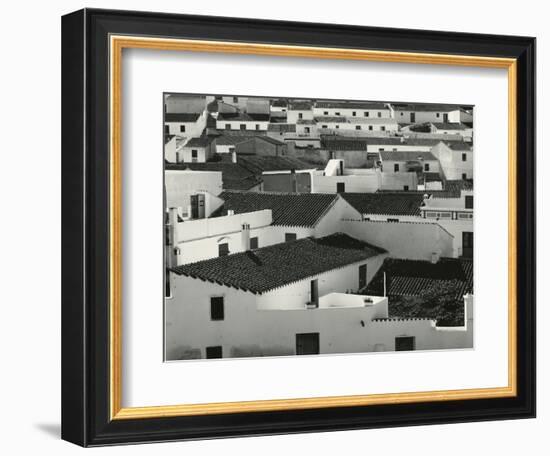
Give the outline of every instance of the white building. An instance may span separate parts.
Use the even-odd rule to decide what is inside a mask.
[[[175,135],[187,138],[199,137],[206,127],[207,113],[208,112],[204,111],[201,113],[165,113],[164,118],[164,133],[167,135]]]
[[[182,217],[187,216],[191,202],[191,196],[197,194],[197,192],[207,192],[216,196],[222,193],[222,172],[207,171],[177,170],[166,170],[165,172],[165,197],[166,199],[165,204],[166,208],[179,208],[179,215]]]
[[[175,163],[202,163],[206,162],[212,158],[214,151],[211,138],[204,136],[189,139],[186,143],[178,148],[175,153],[176,159]]]
[[[473,232],[474,202],[473,189],[469,190],[462,190],[459,197],[437,197],[435,193],[429,198],[424,199],[424,204],[420,209],[422,217],[427,220],[435,220],[454,236],[453,249],[453,257],[459,257],[472,258],[474,237]]]
[[[398,104],[393,104],[394,113],[394,117],[398,123],[412,124],[430,122],[458,123],[465,122],[470,123],[474,120],[471,111],[457,105],[419,104],[412,104],[408,105]]]
[[[383,250],[340,233],[320,239],[304,239],[285,244],[257,249],[173,268],[170,274],[170,294],[165,301],[166,327],[166,360],[318,354],[449,348],[462,348],[471,346],[472,319],[471,302],[465,304],[465,323],[463,327],[443,328],[436,326],[435,320],[420,318],[389,318],[387,297],[353,294],[365,289],[381,266],[386,254]]]
[[[216,128],[219,130],[237,130],[260,131],[267,131],[270,119],[269,114],[250,114],[246,113],[228,114],[219,113],[219,114],[216,120]]]
[[[432,149],[432,154],[438,158],[442,172],[447,180],[458,180],[473,179],[473,147],[467,143],[461,142],[441,142]]]
[[[287,123],[292,124],[297,124],[299,120],[313,120],[314,116],[313,114],[312,103],[309,101],[294,101],[289,104],[287,112]]]
[[[387,103],[373,102],[352,102],[330,101],[320,101],[315,104],[313,111],[314,116],[341,116],[351,118],[388,118],[392,117],[392,109]]]
[[[379,152],[379,153],[382,170],[386,173],[415,172],[413,171],[424,172],[437,173],[440,171],[439,160],[430,152],[400,151],[401,152],[387,151]]]

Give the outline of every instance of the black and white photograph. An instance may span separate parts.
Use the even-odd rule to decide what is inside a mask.
[[[164,93],[164,285],[164,361],[429,350],[473,349],[474,318],[473,258],[474,228],[474,106],[376,100],[367,101],[210,94]]]

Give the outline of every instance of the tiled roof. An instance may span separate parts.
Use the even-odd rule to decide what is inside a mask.
[[[379,151],[382,161],[414,161],[418,160],[429,161],[437,161],[436,157],[430,152],[418,151]]]
[[[224,134],[220,136],[219,136],[215,139],[216,145],[234,145],[251,140],[251,136],[232,135],[228,135]]]
[[[172,269],[174,273],[259,294],[342,267],[362,261],[386,252],[384,250],[353,238],[341,233],[337,233],[320,239],[308,238],[274,245],[262,248],[215,258],[189,264],[178,266]]]
[[[220,196],[226,203],[213,215],[226,215],[228,210],[233,210],[236,214],[268,209],[272,209],[273,224],[283,226],[315,227],[318,222],[337,201],[339,195],[333,194],[293,193],[240,192],[224,191]]]
[[[469,143],[462,141],[448,141],[445,143],[451,150],[460,151],[472,151],[472,145]]]
[[[377,118],[379,117],[348,117],[348,122],[352,124],[380,125],[378,124],[386,125],[390,124],[393,125],[397,125],[397,121],[393,118],[385,117]]]
[[[388,258],[378,271],[366,290],[366,294],[383,295],[383,276],[386,272],[386,291],[389,296],[421,296],[432,287],[440,285],[456,285],[457,299],[461,299],[464,294],[473,292],[473,261],[469,259],[442,258],[436,263],[420,260],[392,259]]]
[[[205,163],[193,163],[173,164],[165,163],[165,169],[169,170],[188,169],[198,171],[217,171],[222,172],[222,181],[223,189],[232,190],[248,190],[256,186],[261,183],[261,179],[252,172],[243,166],[237,163],[217,162],[207,162]]]
[[[319,123],[325,122],[334,123],[349,123],[349,122],[346,117],[336,116],[317,116],[316,118],[315,116],[315,121]]]
[[[329,150],[337,151],[358,150],[366,150],[367,146],[367,142],[363,139],[359,138],[354,138],[350,137],[345,139],[326,136],[323,136],[321,140],[323,147]]]
[[[455,198],[459,198],[462,190],[473,190],[473,180],[446,180],[444,184],[444,191],[433,195],[436,197],[441,197],[439,198],[448,197]]]
[[[276,139],[269,136],[264,135],[262,136],[257,136],[256,138],[277,146],[285,145],[285,143],[281,141]]]
[[[397,103],[393,105],[395,110],[400,111],[433,112],[448,112],[458,110],[462,110],[459,105],[439,104],[403,104]]]
[[[442,179],[439,173],[435,172],[424,172],[423,174],[424,180],[425,182],[442,181]]]
[[[313,165],[309,165],[295,158],[286,156],[277,156],[239,155],[238,162],[239,163],[256,174],[260,174],[265,171],[273,171],[311,169],[315,167]]]
[[[212,138],[207,136],[200,136],[202,137],[192,138],[183,146],[186,147],[205,147],[209,145],[212,140]]]
[[[432,121],[432,125],[437,129],[444,130],[466,130],[467,128],[466,126],[460,123],[437,123],[439,122],[433,123]]]
[[[320,108],[329,108],[352,109],[388,109],[384,103],[378,102],[356,102],[334,101],[318,101],[315,107]]]
[[[304,111],[311,110],[312,105],[312,101],[294,101],[289,104],[289,110]]]
[[[196,122],[197,120],[200,116],[200,114],[194,113],[165,113],[165,122],[187,123]]]
[[[420,207],[423,203],[423,193],[417,192],[397,192],[393,193],[387,192],[378,192],[376,193],[341,193],[341,196],[361,214],[399,215],[420,216]]]
[[[268,131],[279,132],[288,132],[295,133],[296,131],[296,125],[294,124],[282,123],[270,123],[268,126]]]
[[[283,99],[276,99],[271,101],[271,106],[280,107],[286,107],[288,104],[287,100]]]
[[[297,122],[297,124],[309,125],[313,125],[316,124],[316,121],[312,119],[298,119]]]

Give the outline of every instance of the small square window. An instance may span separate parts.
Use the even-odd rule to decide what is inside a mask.
[[[465,162],[467,161],[467,155],[466,153],[462,153],[462,161]]]
[[[355,126],[355,130],[361,130],[361,126],[360,125],[356,125],[358,126]]]
[[[424,171],[430,171],[430,167],[429,163],[425,163],[424,166]]]
[[[210,314],[211,316],[211,320],[217,321],[222,320],[224,320],[224,297],[212,297],[210,298],[211,310]]]
[[[396,163],[394,165],[394,172],[399,172],[399,165],[400,164]]]
[[[378,112],[377,115],[380,119],[382,117],[382,113],[380,112]]]
[[[299,113],[298,116],[299,119],[303,119],[303,113]]]
[[[260,130],[260,125],[258,124],[256,124],[255,127],[256,130]]]
[[[342,114],[339,112],[335,112],[336,117],[337,116],[340,116]]]
[[[365,117],[369,117],[370,115],[371,114],[367,111],[365,111],[364,114]]]
[[[324,111],[323,115],[329,115],[329,112],[328,111]]]
[[[198,151],[193,149],[191,152],[192,159],[193,158],[198,158]]]
[[[352,116],[356,116],[356,111],[353,111],[352,114]]]
[[[465,208],[468,209],[473,209],[473,195],[466,195],[465,198]]]
[[[285,233],[285,242],[289,242],[294,241],[297,239],[297,234],[295,233]]]
[[[436,117],[439,118],[440,117],[440,113],[436,113]]]
[[[185,132],[186,130],[186,126],[184,125],[180,125],[180,132]]]
[[[226,130],[230,130],[231,129],[231,125],[229,124],[225,124],[225,128]]]
[[[381,126],[381,131],[386,131],[386,127],[385,126]]]
[[[238,97],[233,97],[233,103],[238,103]]]

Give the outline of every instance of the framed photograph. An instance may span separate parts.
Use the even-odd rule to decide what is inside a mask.
[[[535,38],[87,9],[62,17],[62,228],[62,438],[84,446],[535,417]]]

